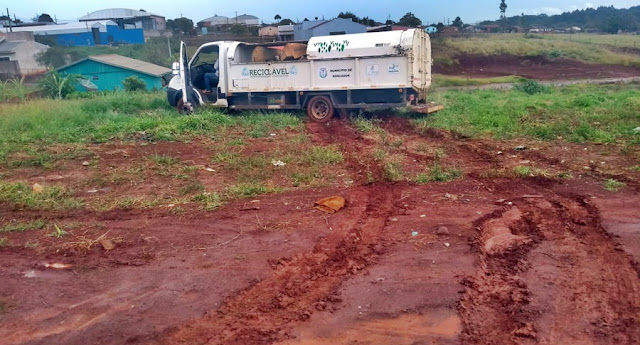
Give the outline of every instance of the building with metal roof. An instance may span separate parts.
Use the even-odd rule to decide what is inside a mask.
[[[65,24],[22,27],[15,27],[11,29],[14,32],[31,32],[37,36],[50,36],[55,38],[57,44],[67,46],[87,46],[117,44],[140,44],[144,43],[143,29],[128,28],[126,29],[120,28],[116,22],[109,20],[101,20],[97,21],[74,22]],[[0,30],[8,33],[8,27]]]
[[[80,75],[89,80],[101,91],[114,90],[118,90],[123,89],[123,80],[131,76],[135,76],[143,80],[149,90],[162,88],[165,83],[163,77],[171,73],[169,68],[130,58],[115,54],[90,56],[57,69],[61,74]]]
[[[252,15],[246,14],[239,15],[235,17],[218,16],[217,14],[212,17],[207,18],[202,20],[197,23],[198,26],[201,27],[213,28],[222,26],[238,24],[248,26],[260,26],[260,19],[257,17]]]
[[[166,17],[141,10],[137,10],[121,8],[112,8],[92,12],[78,19],[81,22],[103,20],[111,20],[117,23],[122,28],[126,25],[133,25],[137,28],[145,30],[166,30]]]

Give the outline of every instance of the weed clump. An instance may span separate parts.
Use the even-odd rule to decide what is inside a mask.
[[[535,80],[525,79],[514,84],[514,90],[528,94],[532,95],[545,92],[548,88],[546,86]]]

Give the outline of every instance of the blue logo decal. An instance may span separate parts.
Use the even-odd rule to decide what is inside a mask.
[[[245,67],[242,71],[242,76],[246,77],[249,76],[249,71],[247,67]]]
[[[320,68],[319,73],[320,78],[324,78],[323,79],[327,77],[328,73],[328,72],[326,68]]]
[[[297,70],[295,66],[292,66],[289,71],[289,72],[291,75],[295,75],[297,74]]]

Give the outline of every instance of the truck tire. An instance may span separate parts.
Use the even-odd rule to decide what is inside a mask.
[[[307,114],[311,121],[322,123],[328,122],[334,115],[335,110],[331,99],[325,96],[315,96],[307,103]]]

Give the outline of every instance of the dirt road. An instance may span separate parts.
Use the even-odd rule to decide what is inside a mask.
[[[628,188],[615,194],[601,188],[601,179],[613,173],[596,169],[584,171],[578,157],[564,159],[554,145],[538,150],[516,151],[510,143],[462,139],[443,131],[418,132],[405,119],[389,118],[380,122],[390,142],[397,138],[407,172],[439,159],[442,165],[455,165],[464,171],[464,179],[443,183],[418,184],[381,182],[382,171],[375,161],[376,139],[358,132],[348,121],[335,121],[327,125],[308,124],[306,132],[317,145],[338,144],[346,159],[344,166],[356,182],[350,185],[308,189],[234,202],[213,213],[194,209],[178,216],[164,209],[40,214],[51,219],[62,217],[85,225],[97,224],[122,240],[116,249],[107,252],[97,246],[88,251],[41,252],[26,248],[0,248],[0,296],[7,306],[0,316],[0,337],[4,344],[500,344],[640,344],[640,229],[638,173],[624,176]],[[517,164],[531,164],[549,171],[573,171],[575,178],[568,180],[545,176],[525,177],[501,174]],[[344,195],[348,206],[330,216],[312,208],[314,201],[330,195]],[[45,269],[41,264],[56,262],[74,265],[68,270]],[[1,208],[0,217],[15,216],[11,209]],[[446,156],[432,153],[446,147]],[[247,202],[260,206],[248,209]]]

